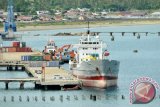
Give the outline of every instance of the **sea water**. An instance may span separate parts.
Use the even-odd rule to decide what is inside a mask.
[[[153,79],[160,84],[160,37],[158,34],[150,33],[146,37],[145,34],[139,34],[141,35],[140,39],[136,39],[138,38],[132,34],[127,33],[123,36],[117,33],[113,33],[114,38],[115,36],[115,41],[111,41],[111,37],[106,33],[100,33],[100,37],[107,45],[107,49],[110,53],[109,59],[120,60],[120,65],[118,81],[118,86],[105,89],[84,88],[81,90],[65,91],[47,90],[49,91],[39,90],[34,90],[34,84],[30,83],[25,83],[25,90],[19,90],[19,83],[9,83],[9,89],[5,91],[5,84],[0,82],[0,107],[22,107],[20,106],[26,107],[30,106],[31,107],[35,106],[44,107],[51,107],[55,106],[60,107],[109,107],[109,106],[116,107],[126,107],[131,106],[136,107],[140,106],[151,107],[151,106],[158,107],[160,104],[160,98],[156,97],[153,101],[148,104],[142,105],[134,104],[130,104],[130,100],[129,91],[131,82],[140,77],[149,77]],[[79,28],[75,29],[64,29],[56,30],[32,31],[16,32],[23,35],[21,41],[27,42],[27,46],[29,46],[36,50],[42,51],[48,40],[54,40],[58,47],[68,44],[76,44],[79,42],[80,36],[52,36],[55,34],[61,32],[84,32],[88,29],[84,28]],[[118,26],[102,27],[98,27],[90,28],[91,32],[135,32],[159,32],[160,25],[136,25],[134,26]],[[19,71],[6,71],[2,69],[0,72],[0,78],[20,78],[29,76],[25,72]],[[3,46],[10,46],[12,42],[3,42]],[[90,97],[92,95],[96,95],[97,97],[96,101],[91,100]],[[68,71],[68,63],[62,66]],[[50,97],[54,96],[54,101],[50,101]],[[157,91],[156,96],[160,96],[159,91]],[[138,50],[138,53],[134,53],[133,50]],[[41,34],[38,36],[33,36],[37,34]],[[122,100],[122,94],[125,97]],[[19,100],[19,97],[21,97],[22,101]],[[27,101],[27,97],[29,97],[29,101]],[[7,99],[4,101],[4,97]]]

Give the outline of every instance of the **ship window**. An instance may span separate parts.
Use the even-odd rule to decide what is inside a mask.
[[[82,44],[87,44],[87,42],[82,42]]]
[[[87,50],[89,48],[83,48],[83,50]]]
[[[99,48],[93,48],[93,50],[97,50]]]

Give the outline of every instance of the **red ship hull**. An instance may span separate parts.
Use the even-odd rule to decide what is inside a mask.
[[[85,87],[91,87],[102,88],[106,88],[112,86],[116,86],[117,84],[117,80],[118,78],[117,77],[105,76],[92,76],[88,77],[84,76],[75,76],[78,78],[82,81],[82,85]]]

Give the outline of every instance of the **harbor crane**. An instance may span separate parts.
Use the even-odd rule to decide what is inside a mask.
[[[9,32],[7,33],[12,32],[16,32],[17,31],[17,27],[16,26],[14,13],[13,8],[13,0],[8,0],[8,4],[7,11],[8,11],[7,18],[6,18],[4,26],[5,32]]]
[[[7,0],[8,2],[7,12],[8,12],[6,19],[4,22],[4,32],[1,32],[0,35],[2,40],[4,41],[8,41],[17,40],[18,38],[22,38],[18,36],[13,33],[17,31],[17,27],[15,22],[15,18],[13,8],[13,0]]]

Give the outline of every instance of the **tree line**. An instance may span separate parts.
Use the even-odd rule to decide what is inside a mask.
[[[76,7],[83,8],[88,8],[92,11],[99,11],[103,10],[114,11],[120,11],[137,10],[144,10],[159,9],[160,7],[160,0],[13,0],[14,7],[14,11],[18,12],[22,12],[30,14],[31,12],[33,15],[36,11],[41,10],[47,10],[52,12],[53,11],[56,9],[61,10],[67,10],[71,8],[78,8]],[[7,10],[7,0],[0,0],[0,9]]]

